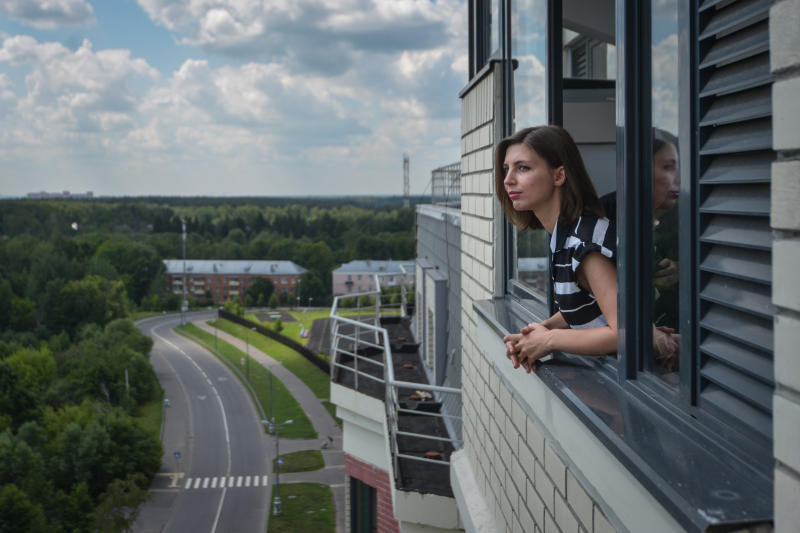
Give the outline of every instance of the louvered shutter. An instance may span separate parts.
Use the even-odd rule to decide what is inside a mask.
[[[772,146],[771,93],[768,17],[771,1],[755,0],[734,1],[709,0],[700,4],[698,22],[699,93],[698,98],[699,183],[698,312],[698,406],[765,444],[771,440],[771,399],[774,386],[771,288],[770,165],[775,157]]]

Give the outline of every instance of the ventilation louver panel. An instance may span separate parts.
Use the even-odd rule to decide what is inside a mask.
[[[727,2],[708,0],[699,7],[698,151],[700,176],[697,189],[699,201],[698,338],[698,407],[764,444],[771,441],[771,395],[774,387],[771,285],[771,233],[769,225],[770,197],[770,165],[775,157],[772,148],[771,91],[768,21],[770,1],[750,0]]]

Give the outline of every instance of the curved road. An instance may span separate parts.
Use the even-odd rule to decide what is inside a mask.
[[[139,321],[138,327],[155,341],[150,359],[170,405],[164,411],[162,466],[151,488],[152,498],[142,507],[133,530],[140,533],[163,532],[264,532],[266,528],[269,508],[271,451],[258,415],[249,396],[230,370],[210,353],[171,330],[180,322],[180,315],[168,315]],[[191,313],[191,319],[211,318],[213,313]]]

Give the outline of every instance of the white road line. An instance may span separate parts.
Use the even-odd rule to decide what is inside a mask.
[[[185,488],[186,489],[192,488],[191,487],[191,486],[193,479],[191,478],[190,477],[187,481]]]
[[[202,478],[196,478],[195,483],[193,488],[195,489],[199,488],[199,486],[202,480],[200,479]]]
[[[220,395],[212,383],[211,388],[219,404],[223,420],[223,424],[225,433],[227,457],[227,471],[229,474],[231,467],[231,458],[230,435],[226,413]],[[211,384],[209,377],[195,361],[173,343],[159,336],[164,342],[172,346],[185,356],[197,369],[205,378]],[[226,494],[227,488],[223,488],[222,493],[212,528],[209,533],[215,533],[218,524]],[[154,335],[158,336],[155,332]]]
[[[253,485],[254,487],[258,487],[259,483],[259,476],[255,475],[257,476],[253,476]]]
[[[251,481],[251,476],[246,476],[245,481],[245,487],[250,487]]]
[[[233,488],[235,483],[235,478],[232,476],[230,476],[229,479],[228,487]]]
[[[209,479],[207,476],[205,479],[204,477],[202,488],[207,488],[209,484]]]
[[[218,479],[217,477],[213,477],[211,481],[211,489],[216,488]]]
[[[243,478],[242,476],[238,476],[237,481],[236,487],[241,487],[242,485]]]
[[[225,488],[226,484],[226,478],[225,476],[221,476],[220,479],[220,488]]]
[[[263,475],[263,481],[262,485],[265,486],[269,485],[268,484],[268,477],[267,475]]]

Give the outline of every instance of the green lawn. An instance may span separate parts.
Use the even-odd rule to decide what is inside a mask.
[[[284,458],[284,463],[281,467],[281,473],[303,472],[317,470],[324,467],[324,460],[320,450],[303,450],[295,452],[280,455]],[[276,470],[276,460],[273,458],[272,467],[274,473]]]
[[[317,434],[301,407],[279,379],[275,378],[273,382],[274,416],[278,423],[292,418],[293,424],[285,426],[281,435],[288,438],[318,438]],[[250,359],[250,383],[268,418],[270,410],[270,372],[261,365]],[[247,355],[223,340],[218,340],[218,357],[231,368],[242,382],[246,384],[246,364],[244,369],[240,362]],[[213,335],[189,323],[185,326],[178,326],[176,330],[199,342],[213,353],[215,340]]]
[[[332,492],[329,486],[316,483],[292,483],[280,485],[280,494],[282,505],[282,516],[269,515],[268,533],[333,533],[335,529],[335,512]]]
[[[336,405],[328,400],[323,400],[322,402],[323,406],[329,413],[340,427],[342,427],[342,419],[336,416]]]
[[[163,410],[163,393],[156,398],[137,407],[134,414],[135,418],[150,432],[160,439]]]
[[[280,362],[308,386],[318,398],[326,399],[330,398],[330,380],[329,375],[321,370],[300,354],[288,347],[268,337],[252,331],[247,334],[245,330],[239,330],[242,326],[226,320],[222,319],[208,323],[212,325],[216,325],[220,330],[242,339],[248,338],[251,345]]]

